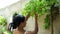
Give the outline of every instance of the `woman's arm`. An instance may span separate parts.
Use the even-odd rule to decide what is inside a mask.
[[[27,21],[30,16],[30,11],[25,18],[26,20]]]
[[[37,14],[35,12],[35,28],[33,32],[30,31],[29,30],[27,34],[37,34],[38,30],[37,18]]]
[[[38,16],[35,12],[35,30],[33,32],[36,34],[37,34],[38,30],[38,26],[37,19]]]

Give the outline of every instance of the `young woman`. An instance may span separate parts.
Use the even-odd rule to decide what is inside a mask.
[[[12,26],[14,30],[15,29],[13,32],[13,34],[37,34],[38,30],[37,18],[37,14],[35,12],[35,28],[33,32],[29,31],[25,31],[23,28],[26,26],[26,22],[30,16],[30,13],[27,13],[29,14],[25,17],[20,15],[15,15],[13,18]]]

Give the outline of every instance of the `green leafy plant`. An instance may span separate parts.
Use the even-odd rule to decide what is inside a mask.
[[[46,18],[44,20],[44,28],[47,29],[50,27],[50,15],[46,15]]]
[[[0,33],[11,34],[13,33],[9,31],[8,31],[5,26],[0,30],[2,32]]]
[[[6,19],[4,17],[0,16],[0,25],[6,25],[7,23]]]
[[[40,16],[45,13],[47,13],[49,9],[50,9],[52,4],[55,3],[57,3],[56,0],[30,0],[30,2],[28,2],[25,6],[24,10],[23,11],[23,15],[26,15],[29,11],[32,17],[33,15],[34,17],[34,13],[32,12],[36,12],[38,15],[39,16]]]
[[[49,11],[51,8],[51,7],[54,3],[57,4],[58,4],[57,0],[31,0],[25,5],[25,9],[24,7],[22,14],[25,15],[27,15],[28,12],[30,12],[31,16],[34,16],[34,12],[35,12],[39,15],[37,16],[41,16],[41,15],[51,12]],[[50,19],[46,18],[45,21],[45,30],[47,27],[48,29],[50,25],[48,20]]]
[[[0,33],[4,34],[2,33],[6,32],[6,34],[13,34],[10,32],[8,32],[6,27],[7,23],[6,19],[4,17],[0,16]]]

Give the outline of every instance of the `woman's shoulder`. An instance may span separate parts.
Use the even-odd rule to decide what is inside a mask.
[[[14,29],[13,32],[13,34],[20,34],[20,32],[18,30]]]

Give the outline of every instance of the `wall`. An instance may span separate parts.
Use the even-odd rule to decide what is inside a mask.
[[[53,26],[54,30],[54,34],[60,34],[60,17],[59,15],[56,19],[55,21],[54,19]]]
[[[4,8],[0,9],[0,15],[6,17],[7,19],[8,22],[10,17],[14,12],[16,12],[17,10],[17,13],[20,8],[21,8],[21,7],[19,2],[15,4]],[[16,8],[17,8],[17,9],[16,10]]]
[[[60,13],[59,15],[53,22],[53,26],[54,34],[60,34]],[[59,4],[59,14],[60,12],[60,0],[58,0]]]
[[[18,2],[11,5],[4,8],[0,9],[0,16],[4,16],[7,20],[7,22],[11,21],[9,19],[13,14],[14,12],[21,13],[21,9],[25,8],[24,7],[25,2],[29,2],[26,0],[25,1],[24,3],[24,0],[22,1],[18,1]]]

